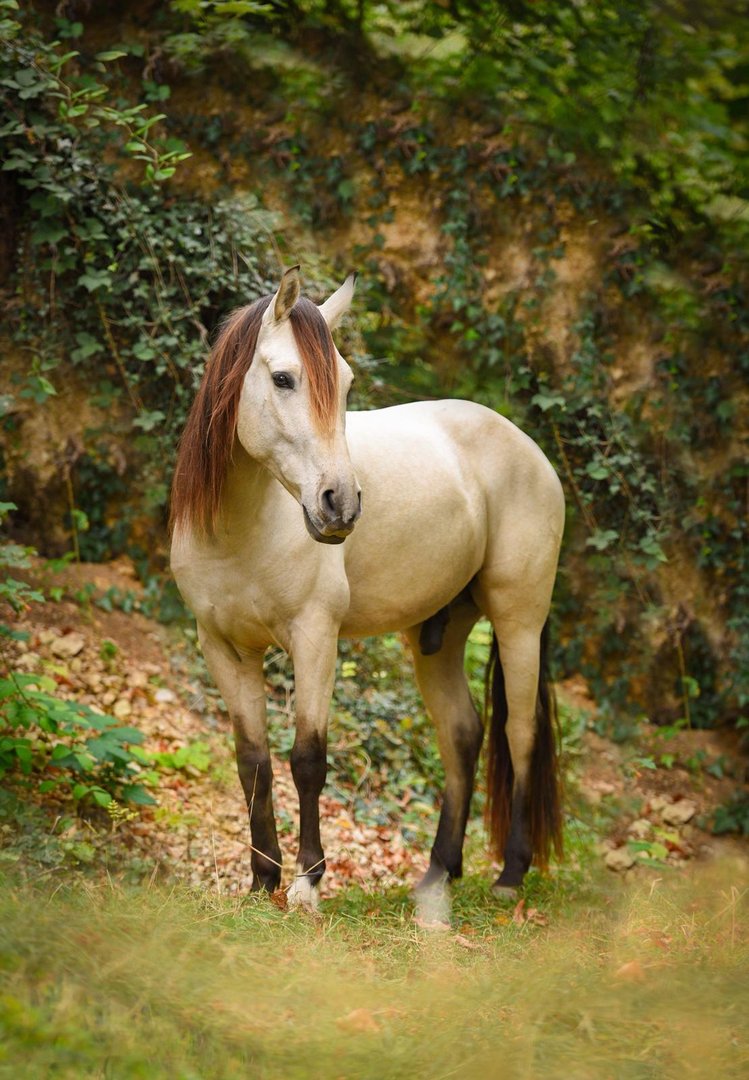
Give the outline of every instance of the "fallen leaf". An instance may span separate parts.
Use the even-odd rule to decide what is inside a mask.
[[[269,898],[271,903],[279,909],[284,911],[288,909],[288,897],[287,893],[284,889],[280,888],[271,893]]]
[[[520,899],[513,910],[512,917],[512,921],[515,925],[522,926],[529,924],[540,926],[546,926],[548,923],[548,917],[538,909],[534,907],[525,909],[525,899]],[[500,921],[498,916],[496,921]]]
[[[370,1010],[365,1008],[358,1008],[343,1016],[336,1019],[336,1023],[339,1028],[354,1033],[377,1033],[382,1029]]]
[[[455,935],[454,941],[463,948],[473,951],[480,951],[481,947],[477,942],[472,941],[461,933]]]
[[[446,932],[450,930],[450,923],[439,919],[429,919],[417,916],[414,916],[413,923],[421,929],[440,932]]]
[[[548,917],[542,912],[535,908],[529,908],[526,914],[526,921],[535,925],[542,926],[548,925]]]
[[[622,981],[633,982],[641,982],[645,980],[645,971],[639,960],[632,960],[621,965],[614,974],[614,977]]]

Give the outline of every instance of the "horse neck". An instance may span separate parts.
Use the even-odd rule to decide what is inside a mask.
[[[266,468],[249,456],[236,440],[224,483],[221,501],[221,517],[230,533],[245,532],[257,521],[262,504],[266,500],[270,487],[276,482]]]

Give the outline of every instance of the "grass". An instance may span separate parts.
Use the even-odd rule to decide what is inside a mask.
[[[747,901],[729,865],[683,877],[625,887],[617,879],[588,877],[586,883],[535,878],[525,903],[540,908],[549,924],[513,921],[513,909],[497,905],[482,878],[468,877],[454,891],[453,931],[435,934],[415,927],[405,889],[372,894],[354,888],[325,903],[320,917],[279,911],[267,899],[225,900],[213,894],[80,881],[57,886],[5,878],[0,895],[0,1078],[168,1078],[174,1080],[253,1077],[408,1078],[477,1077],[530,1078],[739,1078],[749,1071]]]

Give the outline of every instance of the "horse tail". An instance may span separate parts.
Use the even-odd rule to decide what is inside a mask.
[[[526,794],[529,829],[532,851],[538,865],[547,867],[552,848],[560,859],[563,850],[562,829],[562,804],[558,749],[558,723],[555,694],[548,675],[548,619],[541,634],[539,677],[535,716],[535,739],[532,754],[528,790]],[[506,729],[508,714],[504,677],[496,633],[493,637],[486,673],[485,696],[485,712],[489,734],[487,762],[487,797],[485,819],[491,842],[498,858],[502,859],[509,834],[512,809],[514,775]]]

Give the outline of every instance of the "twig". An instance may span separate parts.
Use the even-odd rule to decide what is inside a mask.
[[[212,850],[214,865],[214,871],[218,896],[221,897],[222,893],[217,863],[215,840],[215,831],[212,825],[211,827],[211,836]]]
[[[257,848],[250,842],[249,847],[252,852],[259,855],[265,859],[281,869],[283,869],[282,863],[279,862]]]
[[[129,379],[117,345],[111,330],[110,324],[101,302],[97,298],[97,308],[108,345],[113,358],[122,378],[132,404],[139,413],[143,411],[143,403],[133,388]]]
[[[252,792],[249,807],[249,829],[251,826],[259,767],[259,762],[256,766]],[[252,852],[259,855],[279,868],[283,869],[282,864],[277,861],[260,850],[254,847],[250,839],[249,847]]]

